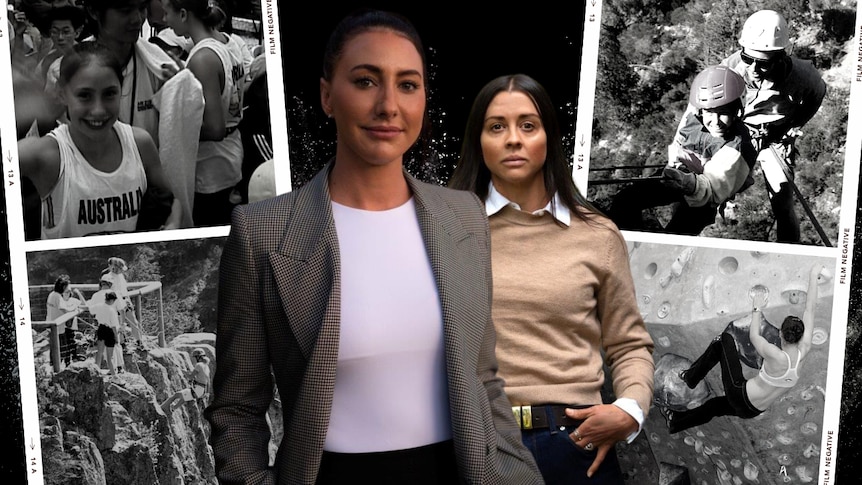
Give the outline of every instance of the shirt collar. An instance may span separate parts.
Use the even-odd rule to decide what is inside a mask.
[[[488,194],[485,201],[486,213],[490,216],[498,212],[508,205],[510,205],[517,210],[521,210],[520,206],[516,203],[509,200],[494,187],[493,182],[489,182]],[[531,213],[537,215],[541,215],[548,211],[558,221],[569,227],[571,220],[571,215],[567,206],[562,203],[558,193],[555,192],[554,196],[545,207]]]

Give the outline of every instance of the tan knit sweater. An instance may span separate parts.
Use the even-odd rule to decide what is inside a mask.
[[[576,405],[601,403],[600,391],[604,381],[602,354],[604,350],[611,371],[615,396],[635,399],[646,416],[652,399],[654,363],[652,356],[653,343],[638,310],[625,242],[618,230],[608,219],[597,216],[591,225],[573,215],[568,228],[558,226],[550,213],[535,215],[508,206],[489,218],[492,239],[493,317],[497,333],[497,353],[500,375],[505,381],[505,390],[513,405],[560,403]]]

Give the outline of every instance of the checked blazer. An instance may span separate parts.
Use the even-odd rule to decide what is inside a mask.
[[[218,478],[222,484],[314,484],[320,463],[331,411],[339,342],[340,266],[338,246],[328,187],[329,164],[300,190],[235,209],[220,265],[214,401],[204,414],[211,424],[211,438]],[[491,315],[491,277],[488,228],[483,206],[473,194],[419,182],[405,173],[413,194],[420,227],[436,281],[443,315],[445,350],[453,440],[462,483],[528,485],[543,482],[530,452],[524,447],[500,378],[496,375],[495,336]],[[273,396],[273,383],[278,387],[284,415],[284,434],[273,467],[268,464],[269,431],[265,415]]]

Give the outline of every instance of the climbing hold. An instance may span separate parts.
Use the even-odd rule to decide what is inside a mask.
[[[801,483],[808,483],[813,481],[813,477],[810,471],[803,465],[799,465],[794,470]]]
[[[719,270],[722,274],[726,275],[730,275],[735,273],[739,267],[739,262],[735,257],[729,256],[720,260],[718,264]]]
[[[743,473],[746,479],[753,481],[757,481],[759,473],[758,467],[750,461],[746,461]]]
[[[753,301],[759,297],[767,301],[769,296],[769,291],[767,287],[760,284],[758,284],[749,289],[749,299]]]
[[[806,422],[801,425],[800,430],[804,435],[811,435],[815,434],[818,430],[818,425],[813,422]]]
[[[660,278],[660,285],[662,288],[666,288],[669,284],[672,279],[672,273],[668,272]]]
[[[644,277],[647,279],[651,279],[656,275],[658,270],[658,266],[656,262],[652,262],[646,266],[644,273]]]
[[[702,297],[704,308],[707,309],[711,308],[712,304],[714,300],[715,284],[715,279],[713,275],[709,275],[705,280],[703,285],[702,292]]]
[[[660,306],[657,313],[658,318],[663,319],[667,317],[669,315],[671,306],[669,301],[664,301]]]
[[[828,338],[828,333],[824,328],[820,327],[815,327],[813,331],[812,340],[813,345],[820,345],[826,342]]]
[[[810,443],[803,452],[803,457],[808,458],[814,457],[820,455],[819,446],[812,443]]]
[[[793,443],[793,438],[790,436],[786,434],[779,434],[776,438],[776,439],[780,444],[785,445],[789,445]]]

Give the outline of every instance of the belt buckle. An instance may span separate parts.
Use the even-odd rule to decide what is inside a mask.
[[[519,425],[520,429],[532,429],[532,411],[531,406],[513,406],[512,409],[515,418]]]

